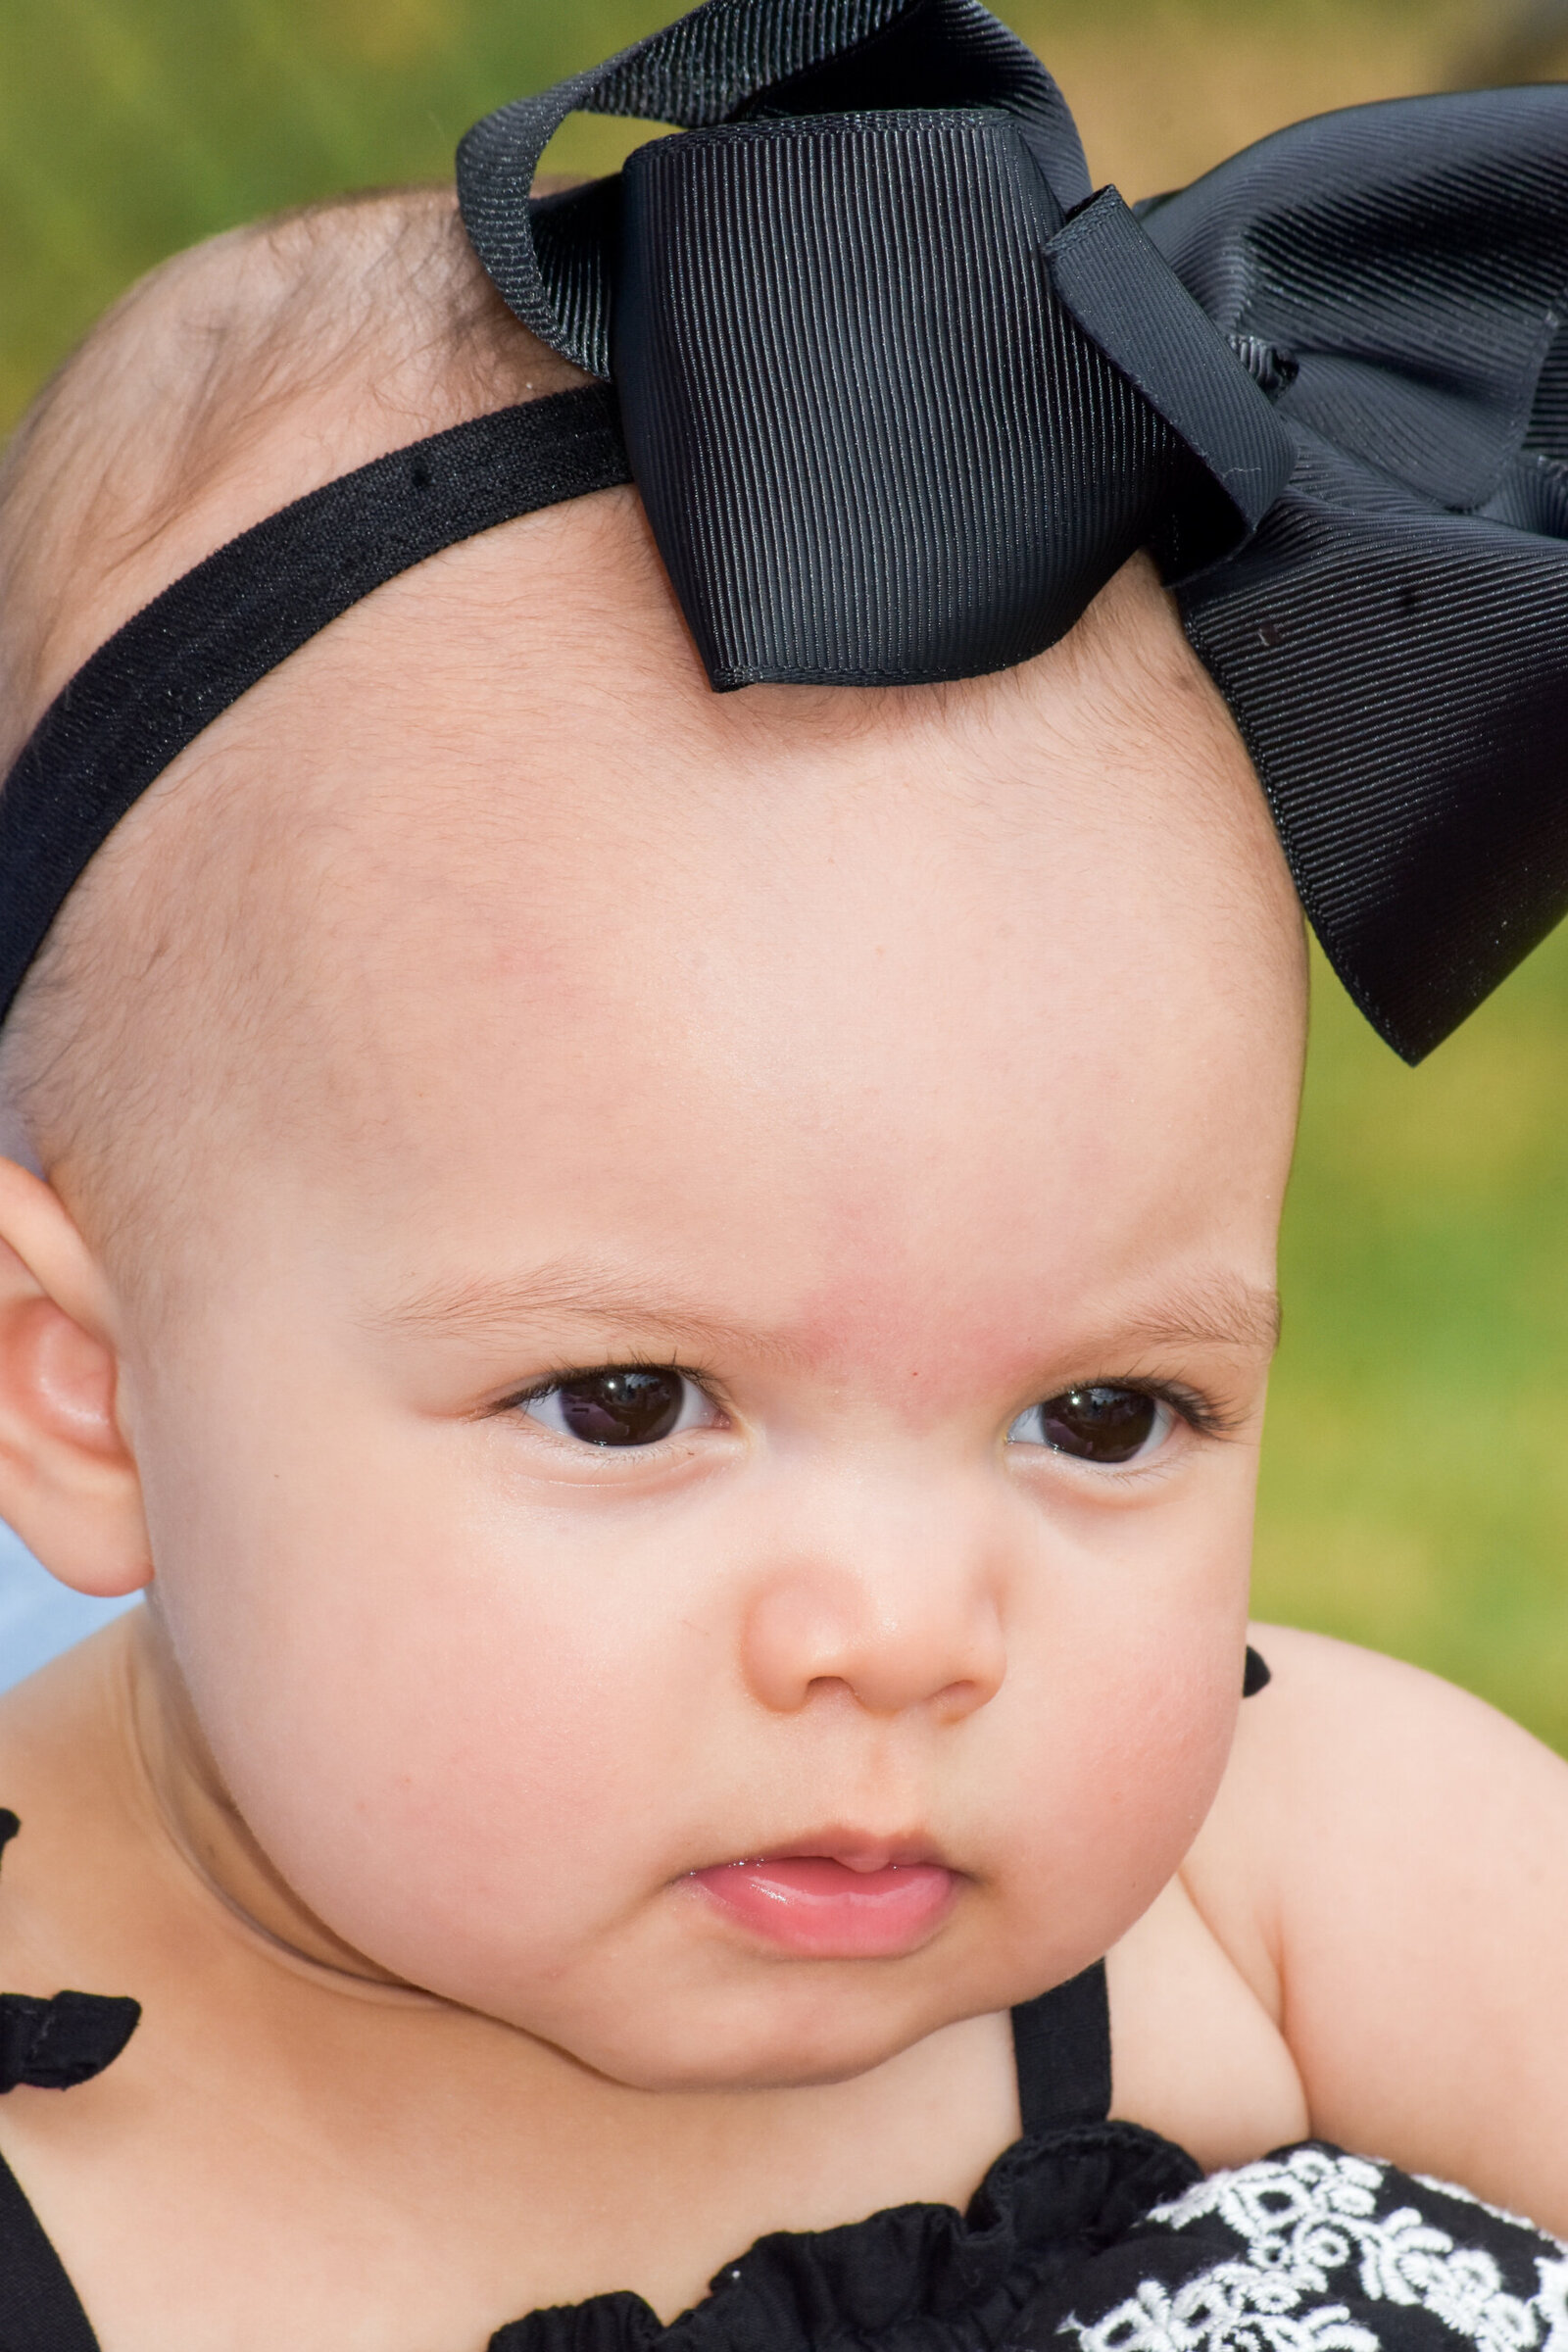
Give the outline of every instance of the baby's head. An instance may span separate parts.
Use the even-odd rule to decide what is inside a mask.
[[[0,1312],[0,1509],[66,1580],[100,1592],[149,1586],[148,1686],[200,1751],[323,1950],[511,2022],[641,2085],[802,2082],[857,2073],[954,2018],[999,2009],[1077,1971],[1124,1932],[1178,1864],[1218,1785],[1240,1694],[1252,1490],[1273,1321],[1273,1244],[1293,1134],[1305,1006],[1300,922],[1273,829],[1238,736],[1145,559],[1129,564],[1054,649],[1014,670],[950,687],[709,690],[630,490],[607,490],[446,551],[350,610],[202,734],[123,822],[74,892],[4,1033],[8,1113],[45,1184],[15,1172],[0,1197],[13,1261]],[[491,296],[445,198],[429,192],[333,208],[185,256],[131,297],[50,394],[14,453],[0,530],[10,745],[111,628],[227,536],[349,467],[451,422],[574,380]],[[754,1857],[899,1868],[864,1902],[769,1905]]]

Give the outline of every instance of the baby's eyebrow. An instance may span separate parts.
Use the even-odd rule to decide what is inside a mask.
[[[1211,1346],[1248,1348],[1272,1355],[1280,1340],[1282,1312],[1277,1292],[1229,1273],[1215,1273],[1200,1281],[1176,1288],[1142,1306],[1116,1327],[1116,1337],[1128,1345],[1152,1347]]]
[[[668,1290],[609,1273],[600,1274],[576,1261],[570,1265],[546,1266],[519,1279],[466,1279],[435,1284],[373,1316],[373,1327],[417,1337],[480,1340],[547,1319],[566,1317],[657,1334],[675,1346],[699,1349],[762,1351],[783,1356],[798,1352],[777,1337],[699,1308],[672,1306]]]

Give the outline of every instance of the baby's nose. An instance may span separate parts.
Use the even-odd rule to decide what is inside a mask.
[[[742,1668],[753,1694],[770,1710],[795,1713],[821,1690],[844,1688],[868,1711],[881,1716],[927,1708],[943,1721],[957,1720],[985,1705],[1002,1687],[1007,1661],[998,1582],[978,1542],[915,1529],[906,1520],[869,1539],[862,1527],[852,1556],[807,1556],[763,1574],[748,1603],[742,1627]]]

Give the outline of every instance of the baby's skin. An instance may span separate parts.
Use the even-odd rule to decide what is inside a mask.
[[[155,904],[143,973],[187,1091],[122,1199],[108,1158],[0,1167],[0,1511],[69,1583],[150,1601],[0,1705],[0,1798],[24,1821],[0,1879],[0,1977],[9,1990],[133,1993],[145,2018],[121,2061],[69,2095],[20,2088],[0,2106],[0,2143],[115,2352],[469,2352],[529,2308],[629,2286],[668,2318],[763,2230],[824,2227],[911,2199],[963,2203],[1019,2125],[1006,2009],[1108,1952],[1118,2113],[1224,2164],[1316,2132],[1568,2228],[1568,1768],[1477,1702],[1406,1668],[1293,1632],[1254,1630],[1275,1680],[1241,1708],[1251,1513],[1304,1020],[1303,945],[1289,880],[1245,753],[1145,562],[1127,567],[1067,641],[1018,671],[948,690],[709,692],[628,491],[516,522],[424,565],[339,619],[200,739],[122,828],[83,902],[95,922]],[[372,408],[322,403],[97,595],[70,661],[222,533],[400,437]]]

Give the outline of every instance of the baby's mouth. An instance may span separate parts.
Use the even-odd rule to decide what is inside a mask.
[[[800,1849],[763,1858],[738,1860],[690,1873],[688,1881],[739,1926],[776,1946],[804,1956],[826,1958],[891,1957],[911,1951],[927,1940],[951,1908],[959,1884],[959,1874],[917,1850],[897,1854],[834,1838],[814,1850]]]

